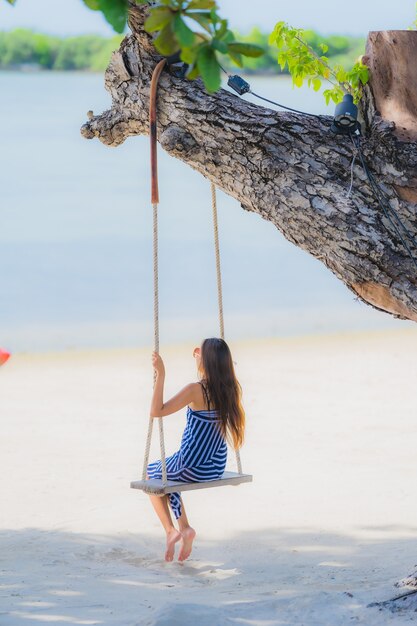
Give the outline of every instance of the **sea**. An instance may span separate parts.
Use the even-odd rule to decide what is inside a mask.
[[[102,75],[86,73],[32,72],[1,72],[0,83],[0,346],[15,352],[48,351],[88,348],[121,348],[151,345],[153,340],[152,231],[152,209],[150,204],[148,138],[133,137],[117,148],[110,148],[95,140],[85,140],[79,133],[90,109],[98,114],[111,106]],[[319,261],[287,241],[272,224],[242,209],[237,201],[218,191],[218,203],[226,337],[233,340],[406,327],[412,323],[394,319],[362,303]],[[160,323],[161,343],[195,342],[218,333],[217,300],[209,183],[205,178],[159,149],[160,199]],[[331,113],[320,93],[292,87],[290,80],[280,77],[250,77],[250,83],[254,92],[292,107],[315,113]]]

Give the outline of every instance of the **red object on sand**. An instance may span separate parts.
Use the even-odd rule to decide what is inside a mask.
[[[1,348],[0,349],[0,366],[4,364],[10,357],[11,356],[10,353],[5,350]]]

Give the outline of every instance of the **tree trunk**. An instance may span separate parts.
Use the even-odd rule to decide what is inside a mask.
[[[354,166],[354,183],[351,195],[347,195],[350,182],[353,146],[348,137],[330,132],[332,118],[328,116],[311,117],[287,112],[278,112],[253,104],[224,90],[209,96],[200,81],[190,81],[176,77],[173,72],[164,71],[160,79],[158,95],[158,141],[168,153],[182,160],[239,201],[244,209],[255,212],[274,224],[287,239],[319,259],[358,297],[375,308],[399,318],[417,321],[417,269],[377,202],[357,157]],[[413,237],[417,239],[417,37],[416,31],[390,31],[369,33],[365,60],[370,68],[371,79],[361,103],[363,122],[363,151],[370,168]],[[151,74],[159,58],[152,44],[152,38],[142,29],[146,10],[143,6],[131,6],[129,23],[133,34],[126,37],[112,59],[106,72],[105,84],[112,97],[112,108],[97,117],[92,114],[81,130],[85,138],[97,137],[106,145],[117,146],[129,136],[148,133],[148,105]],[[413,256],[417,261],[417,246],[410,244]]]

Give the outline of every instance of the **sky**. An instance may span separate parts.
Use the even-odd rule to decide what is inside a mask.
[[[284,20],[297,27],[310,28],[326,33],[334,32],[357,35],[364,35],[371,30],[383,30],[406,29],[415,19],[415,0],[348,0],[284,0],[259,0],[255,3],[248,0],[218,0],[221,15],[229,19],[231,27],[241,31],[245,31],[256,25],[270,32],[277,21]],[[81,0],[16,0],[16,4],[13,8],[4,0],[0,0],[0,30],[7,30],[18,27],[25,27],[52,34],[65,35],[92,33],[111,35],[112,31],[100,14],[87,9]]]

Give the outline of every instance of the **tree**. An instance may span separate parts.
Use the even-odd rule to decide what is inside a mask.
[[[223,90],[209,96],[200,81],[186,81],[167,71],[160,80],[158,107],[159,142],[168,153],[184,161],[239,201],[244,209],[255,212],[276,225],[286,238],[321,261],[361,300],[398,318],[417,321],[417,276],[416,267],[396,231],[382,210],[357,157],[353,168],[355,184],[353,192],[348,196],[353,147],[347,137],[333,134],[330,130],[331,120],[328,116],[313,117],[274,111],[247,102]],[[379,180],[391,208],[395,209],[415,239],[417,232],[416,206],[417,198],[417,120],[414,113],[417,107],[416,75],[417,31],[389,31],[369,33],[366,55],[371,77],[360,103],[364,129],[363,152],[371,174]],[[87,121],[81,129],[85,138],[98,137],[105,145],[118,146],[129,136],[148,133],[148,99],[151,74],[160,56],[155,49],[152,36],[143,29],[149,8],[131,2],[129,24],[132,31],[114,54],[106,73],[105,84],[112,97],[112,109]],[[410,242],[411,255],[417,259],[417,246]]]
[[[62,40],[53,69],[62,70],[76,70],[88,67],[91,62],[101,51],[103,47],[103,39],[94,35],[83,35],[76,37],[72,37]]]

